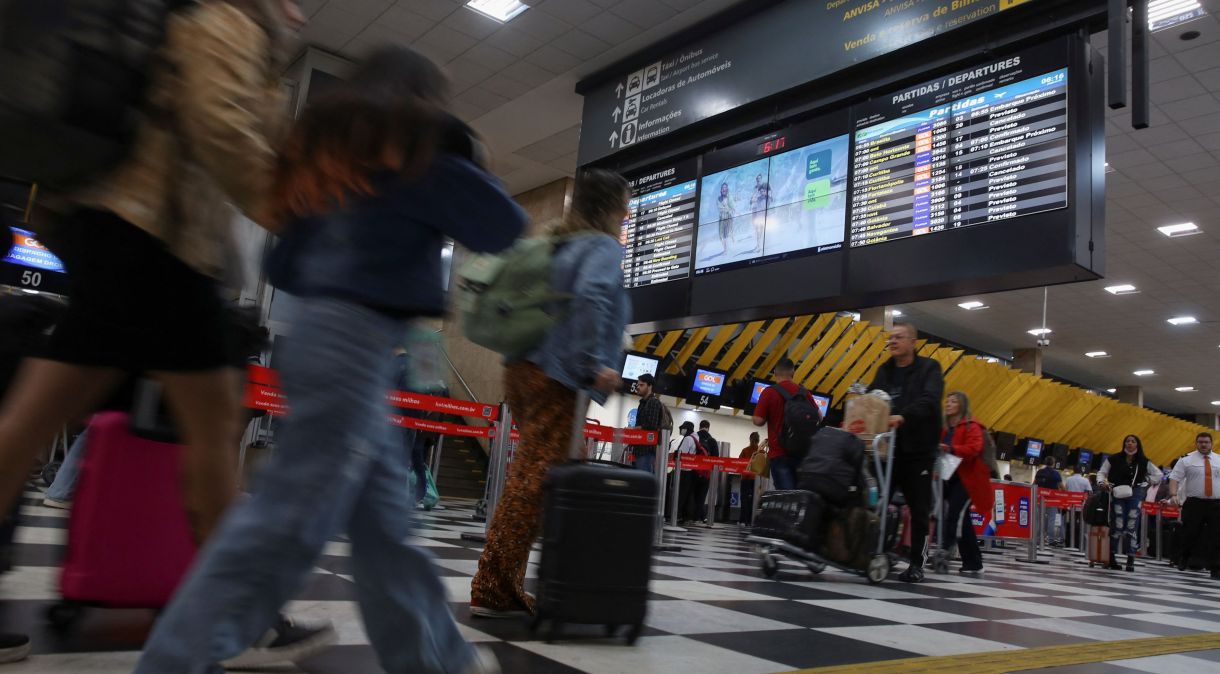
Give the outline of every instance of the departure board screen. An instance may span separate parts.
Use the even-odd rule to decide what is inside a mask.
[[[696,161],[691,160],[654,170],[631,179],[632,193],[628,218],[623,227],[624,260],[623,265],[625,286],[629,288],[651,285],[689,277],[694,243],[697,198]]]
[[[969,226],[1003,221],[1068,206],[1068,69],[1053,68],[1026,54],[959,73],[865,104],[857,108],[849,246],[858,247]]]

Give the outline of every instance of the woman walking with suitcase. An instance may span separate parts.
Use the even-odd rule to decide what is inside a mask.
[[[523,589],[529,552],[539,533],[543,481],[549,468],[567,461],[578,390],[586,390],[600,404],[622,383],[618,372],[623,360],[622,335],[630,316],[630,305],[622,282],[620,228],[628,213],[629,185],[619,174],[601,170],[589,170],[578,178],[569,214],[553,233],[560,241],[552,263],[552,288],[572,295],[556,312],[562,316],[533,353],[505,364],[505,396],[522,435],[490,525],[485,546],[471,588],[471,614],[487,618],[525,617],[534,613],[534,598]]]
[[[386,672],[481,674],[500,671],[493,658],[472,648],[461,635],[449,611],[445,591],[427,554],[407,543],[414,512],[408,463],[384,396],[394,383],[395,365],[388,355],[401,341],[411,318],[443,312],[442,249],[446,236],[477,252],[507,249],[523,229],[526,216],[486,171],[449,148],[444,133],[458,123],[448,114],[445,75],[427,59],[405,48],[387,47],[373,53],[352,75],[309,106],[296,124],[281,162],[276,191],[283,238],[268,261],[272,284],[298,297],[291,340],[282,353],[281,379],[291,411],[278,435],[278,449],[261,477],[259,491],[229,515],[156,625],[136,674],[221,673],[221,664],[263,634],[278,609],[298,591],[326,543],[342,530],[350,537],[357,594],[369,638]]]

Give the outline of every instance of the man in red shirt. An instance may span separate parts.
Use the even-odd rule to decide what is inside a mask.
[[[767,427],[769,468],[775,490],[796,489],[796,471],[798,466],[792,464],[782,443],[782,434],[784,418],[785,399],[775,387],[781,387],[790,394],[795,394],[802,388],[793,379],[795,372],[795,366],[792,360],[784,358],[775,366],[774,373],[777,380],[777,384],[764,390],[761,394],[752,418],[754,425]],[[812,405],[813,401],[811,394],[805,392]]]

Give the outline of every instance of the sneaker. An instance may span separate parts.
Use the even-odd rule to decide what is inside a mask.
[[[72,505],[71,501],[62,501],[54,499],[45,496],[43,502],[43,507],[65,510],[70,510]]]
[[[331,623],[320,626],[305,626],[296,624],[289,618],[281,617],[275,626],[271,629],[257,642],[247,650],[235,657],[222,663],[226,669],[243,669],[258,668],[281,663],[290,663],[305,659],[322,649],[334,644],[337,640],[337,635]]]
[[[903,582],[912,583],[918,583],[924,581],[924,572],[922,568],[911,565],[903,573],[898,576],[898,579]]]
[[[969,569],[963,568],[958,571],[960,575],[968,577],[977,579],[982,577],[983,572],[983,568],[975,569]]]
[[[501,674],[502,671],[497,659],[490,649],[482,646],[474,646],[474,658],[469,665],[461,671],[461,674]]]
[[[496,619],[522,619],[531,617],[531,612],[525,608],[499,609],[483,606],[473,601],[470,604],[470,612],[473,617]]]
[[[0,633],[0,663],[11,663],[24,660],[29,656],[30,650],[30,641],[28,637],[22,634]]]

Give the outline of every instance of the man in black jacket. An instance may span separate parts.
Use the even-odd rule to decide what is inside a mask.
[[[890,427],[896,430],[895,456],[893,484],[903,492],[911,515],[911,535],[910,566],[898,578],[905,582],[922,582],[932,497],[931,488],[932,473],[941,438],[943,383],[942,369],[937,361],[916,355],[917,330],[911,323],[895,323],[887,339],[887,347],[893,357],[880,367],[870,387],[886,391],[891,396],[892,412]]]

